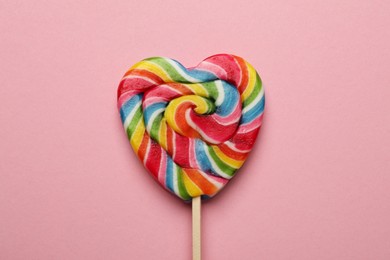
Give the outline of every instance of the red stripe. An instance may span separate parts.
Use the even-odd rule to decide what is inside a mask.
[[[212,56],[206,59],[207,62],[210,62],[215,64],[221,67],[226,71],[227,75],[227,77],[222,77],[221,79],[229,82],[236,86],[238,85],[240,78],[240,69],[235,60],[234,56],[225,54],[221,54],[223,55],[218,55]]]
[[[151,140],[150,148],[149,149],[146,162],[145,161],[145,166],[156,179],[158,179],[158,174],[160,166],[161,156],[161,147],[155,141]]]
[[[259,128],[257,128],[249,132],[240,134],[236,134],[232,139],[232,141],[238,149],[244,150],[248,150],[252,148],[254,144],[259,131]]]
[[[181,134],[174,133],[176,136],[175,140],[176,142],[174,143],[176,151],[173,159],[175,163],[182,167],[190,167],[189,158],[189,138],[179,135]]]
[[[205,133],[205,135],[215,140],[220,143],[228,140],[235,134],[238,124],[239,123],[235,123],[228,125],[222,125],[216,121],[214,119],[212,116],[209,116],[199,115],[192,111],[191,110],[190,117],[195,124]]]
[[[119,98],[122,94],[123,94],[130,91],[134,91],[143,92],[155,85],[141,78],[132,78],[130,79],[125,79],[121,81],[119,85],[117,94]]]
[[[123,76],[125,77],[130,75],[137,76],[145,77],[150,79],[158,84],[162,84],[164,83],[163,79],[162,79],[157,75],[152,72],[148,71],[149,70],[139,69],[133,69],[128,71],[127,71],[125,75]]]
[[[184,134],[185,136],[193,138],[198,138],[200,137],[198,133],[189,125],[188,124],[185,117],[186,110],[191,109],[195,107],[191,102],[184,102],[178,106],[176,111],[175,112],[175,121],[177,125],[181,130]]]
[[[241,161],[246,159],[248,155],[248,153],[242,153],[235,151],[231,149],[225,144],[221,144],[217,146],[224,154],[231,158],[236,160],[240,160]]]

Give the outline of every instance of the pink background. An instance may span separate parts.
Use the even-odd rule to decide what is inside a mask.
[[[339,259],[390,260],[390,70],[390,1],[310,1],[224,1],[135,1],[118,1],[0,1],[0,125],[0,260],[31,259],[191,259],[191,208],[162,190],[149,176],[134,155],[123,131],[116,107],[116,89],[122,75],[132,64],[145,57],[160,55],[177,59],[187,66],[193,66],[208,56],[217,53],[234,53],[247,59],[257,68],[265,84],[267,100],[264,126],[252,155],[238,175],[219,196],[203,205],[203,259],[332,260]]]

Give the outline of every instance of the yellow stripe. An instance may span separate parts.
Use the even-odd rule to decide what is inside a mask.
[[[188,193],[191,197],[195,197],[200,196],[203,194],[202,190],[194,183],[192,181],[188,176],[184,170],[182,171],[183,175],[183,181],[186,189]]]
[[[241,101],[244,102],[250,95],[254,89],[256,80],[256,72],[254,68],[250,64],[246,62],[246,66],[248,67],[248,83],[246,88],[242,94],[241,97]]]
[[[225,163],[230,166],[236,169],[240,168],[244,162],[245,161],[236,160],[227,156],[227,155],[220,150],[218,146],[214,146],[213,144],[212,148],[215,152],[218,157]]]
[[[166,108],[165,113],[164,111],[164,116],[168,124],[174,131],[179,133],[179,134],[183,135],[183,133],[179,127],[177,125],[175,119],[175,114],[177,106],[178,100],[176,99],[174,100],[172,100]]]
[[[193,95],[189,95],[187,96],[183,96],[176,99],[172,100],[166,108],[165,113],[164,111],[164,116],[169,126],[176,132],[180,134],[185,136],[185,134],[182,129],[178,126],[175,120],[176,112],[178,107],[184,103],[186,102],[190,102],[196,106],[197,107],[193,110],[197,113],[200,114],[204,114],[208,112],[209,108],[208,104],[205,99],[199,96]]]
[[[129,71],[133,69],[137,69],[140,65],[141,66],[142,63],[144,63],[144,61],[140,61],[136,63],[131,67],[130,67]]]
[[[134,151],[136,152],[134,153],[138,153],[139,148],[141,144],[145,130],[145,127],[143,117],[141,117],[131,137],[130,141]]]
[[[207,112],[209,109],[208,104],[205,100],[204,98],[198,96],[192,95],[191,96],[187,96],[186,99],[188,99],[193,102],[196,106],[197,107],[193,110],[197,113],[200,114],[208,113]]]
[[[164,117],[161,121],[160,125],[159,138],[159,143],[165,151],[166,149],[167,151],[167,129],[166,120]]]
[[[150,61],[142,61],[129,68],[132,69],[143,69],[153,73],[161,78],[163,81],[168,82],[172,82],[172,80],[167,72],[160,66]]]
[[[185,86],[190,88],[195,94],[203,97],[209,97],[209,95],[207,91],[203,85],[201,84],[195,83],[193,84],[185,84]]]

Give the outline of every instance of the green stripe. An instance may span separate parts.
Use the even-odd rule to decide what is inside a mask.
[[[191,83],[187,80],[177,72],[177,70],[168,62],[163,58],[157,58],[159,59],[154,59],[149,61],[159,65],[162,69],[166,71],[168,75],[172,78],[173,81],[177,82],[186,83]]]
[[[233,168],[230,166],[224,163],[216,154],[212,148],[213,147],[208,147],[208,150],[210,155],[219,168],[224,171],[224,173],[228,174],[229,176],[233,176],[235,172],[238,169]]]
[[[209,100],[205,98],[205,102],[207,103],[207,111],[203,114],[206,115],[213,114],[215,112],[216,108],[215,104]]]
[[[202,83],[202,84],[209,94],[209,97],[213,99],[213,101],[217,100],[219,93],[215,83],[215,81],[209,81],[211,82],[206,82]]]
[[[133,117],[133,118],[130,123],[126,130],[127,134],[129,139],[131,139],[132,135],[134,132],[138,123],[142,118],[143,121],[143,117],[141,105],[136,111]]]
[[[159,132],[161,124],[162,118],[162,114],[159,114],[155,119],[152,125],[150,135],[156,142],[159,142]]]
[[[206,94],[201,93],[197,93],[196,92],[193,86],[195,85],[195,83],[193,84],[183,84],[186,86],[190,89],[191,89],[192,92],[199,96],[207,98],[210,96],[208,90],[205,86],[205,83],[199,83],[196,85],[200,85],[202,89],[204,89],[206,93]]]
[[[253,102],[253,100],[257,97],[260,92],[262,88],[262,83],[260,78],[258,74],[256,74],[256,80],[254,88],[252,92],[249,96],[243,103],[243,108],[244,108],[249,105],[249,104]]]
[[[182,199],[187,200],[191,199],[191,197],[188,193],[185,187],[183,179],[183,171],[180,166],[177,166],[176,164],[177,174],[177,179],[179,192]]]

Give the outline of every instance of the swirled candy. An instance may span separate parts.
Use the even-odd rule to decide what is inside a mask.
[[[131,67],[123,77],[118,88],[118,107],[123,125],[135,153],[146,168],[160,185],[183,200],[189,200],[195,197],[209,198],[218,193],[229,181],[243,164],[252,148],[261,126],[265,101],[261,79],[253,67],[241,57],[227,54],[220,54],[209,57],[193,68],[186,68],[175,60],[162,57],[154,57],[143,60]]]

